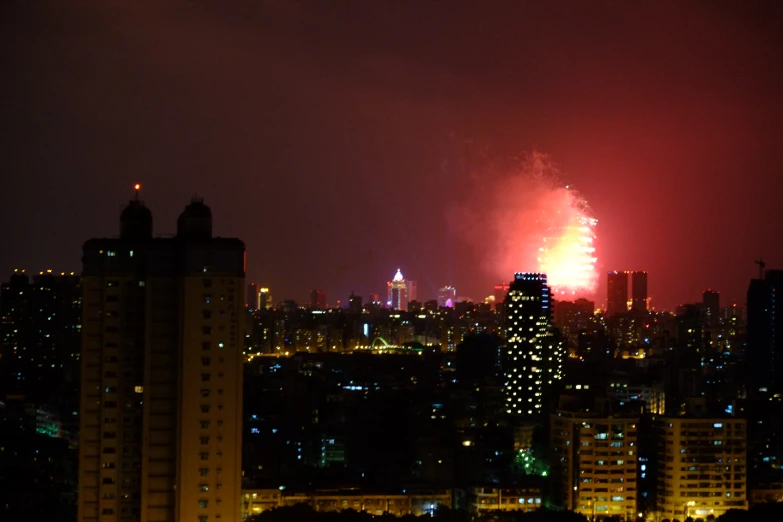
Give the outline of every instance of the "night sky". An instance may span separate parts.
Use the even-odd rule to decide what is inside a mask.
[[[484,298],[497,280],[480,268],[480,254],[452,234],[446,217],[471,184],[462,160],[470,147],[501,157],[535,149],[550,154],[589,203],[598,222],[599,305],[605,301],[605,271],[648,269],[653,306],[661,309],[699,300],[704,288],[718,289],[724,302],[744,303],[748,281],[758,273],[753,261],[762,255],[770,267],[783,267],[783,2],[598,2],[294,1],[36,2],[8,0],[0,3],[0,218],[4,224],[0,269],[3,279],[14,269],[80,271],[80,247],[87,238],[117,235],[119,213],[138,181],[155,219],[155,233],[174,233],[177,215],[196,193],[213,209],[216,234],[243,238],[248,248],[248,279],[270,286],[275,299],[305,300],[310,287],[325,288],[331,303],[351,293],[381,292],[398,267],[418,283],[420,298],[434,298],[437,288],[451,282],[464,297]]]

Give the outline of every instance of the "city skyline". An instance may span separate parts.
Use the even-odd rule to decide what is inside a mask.
[[[445,14],[435,7],[391,4],[330,6],[309,2],[207,7],[190,4],[107,6],[94,2],[89,16],[70,4],[44,9],[14,2],[0,7],[6,41],[0,64],[7,73],[7,93],[0,108],[6,162],[0,195],[3,221],[9,224],[0,272],[7,275],[15,267],[77,271],[81,237],[115,234],[112,218],[135,182],[145,184],[144,197],[163,223],[172,223],[183,189],[208,198],[217,215],[216,234],[247,238],[250,279],[273,288],[277,296],[303,300],[310,289],[322,287],[331,297],[383,292],[382,283],[399,266],[419,282],[422,297],[448,284],[477,299],[499,281],[477,268],[484,253],[465,248],[448,229],[446,215],[471,186],[470,151],[488,149],[490,158],[504,158],[535,149],[551,155],[565,173],[564,183],[579,189],[594,211],[599,275],[610,270],[647,270],[650,274],[649,294],[656,309],[693,301],[707,288],[719,289],[725,302],[744,303],[745,281],[756,273],[752,261],[762,256],[770,266],[783,266],[783,225],[777,216],[783,123],[777,60],[783,14],[778,4],[698,3],[526,5],[511,1],[494,9],[458,2]],[[393,212],[383,194],[403,193],[404,211]],[[328,216],[333,232],[312,233]]]

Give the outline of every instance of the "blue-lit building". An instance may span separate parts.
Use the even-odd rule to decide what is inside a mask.
[[[552,325],[553,302],[546,275],[541,273],[516,273],[504,301],[506,340],[507,338],[504,361],[504,384],[506,412],[510,415],[533,420],[541,415],[545,397],[552,386],[562,378],[562,367],[565,350]]]

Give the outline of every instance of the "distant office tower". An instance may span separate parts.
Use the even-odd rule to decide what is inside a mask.
[[[505,323],[507,340],[506,353],[505,388],[506,412],[512,415],[534,420],[540,416],[544,399],[555,381],[561,379],[564,350],[561,342],[555,337],[551,321],[552,307],[550,293],[545,274],[537,273],[516,273],[504,302],[505,310]]]
[[[387,283],[388,291],[388,295],[387,306],[392,309],[406,311],[408,304],[408,286],[399,268],[392,281]]]
[[[49,394],[57,392],[53,387],[69,375],[78,376],[78,369],[80,353],[81,303],[80,276],[53,273],[49,270],[29,278],[24,270],[15,270],[7,283],[3,283],[0,292],[0,375],[10,376],[6,381],[0,384],[0,394],[24,394],[29,399],[48,399]]]
[[[360,295],[356,295],[352,292],[349,298],[349,304],[348,309],[354,312],[360,313],[362,310],[362,299]]]
[[[152,238],[152,213],[138,200],[138,196],[122,211],[120,238],[88,240],[83,246],[82,390],[81,395],[78,514],[78,522],[98,522],[124,520],[165,521],[240,520],[242,424],[242,355],[244,331],[245,245],[238,239],[212,237],[212,211],[195,197],[178,218],[176,238]]]
[[[372,304],[381,306],[382,304],[380,300],[380,294],[376,293],[370,293],[368,297],[369,303]]]
[[[631,310],[644,312],[648,310],[648,302],[647,279],[648,273],[644,271],[631,272]]]
[[[703,294],[702,307],[703,305],[703,312],[705,315],[708,323],[713,329],[720,323],[720,293],[708,289]]]
[[[317,309],[323,310],[327,308],[327,304],[326,291],[319,289],[312,289],[310,295],[310,304],[312,308]]]
[[[503,304],[506,296],[509,290],[509,284],[499,284],[494,286],[494,296],[495,310],[500,312],[503,308]]]
[[[246,305],[247,309],[252,311],[258,309],[259,291],[258,285],[254,282],[247,285]]]
[[[611,316],[627,312],[628,290],[628,272],[608,272],[607,314]]]
[[[408,302],[414,301],[418,301],[417,286],[417,281],[407,280]]]
[[[450,286],[446,286],[439,290],[438,301],[438,306],[445,308],[453,308],[456,301],[456,291],[455,287]]]
[[[261,310],[268,309],[272,307],[272,297],[269,288],[263,287],[259,289],[258,298],[258,309]]]
[[[752,396],[760,392],[770,396],[783,390],[783,270],[767,270],[763,278],[751,280],[747,295],[747,357],[749,372],[752,377],[750,391]]]
[[[730,509],[746,510],[748,506],[747,490],[748,466],[746,459],[746,420],[737,418],[713,418],[702,416],[658,417],[657,422],[658,453],[657,466],[657,519],[681,520],[705,518],[711,514],[718,518]],[[641,479],[647,471],[642,468]]]

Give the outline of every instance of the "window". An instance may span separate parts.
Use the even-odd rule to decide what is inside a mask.
[[[210,489],[209,488],[206,484],[201,484],[199,487],[199,491],[202,492],[206,492]]]
[[[202,365],[207,366],[210,364],[211,360],[209,357],[202,357],[201,360],[202,361]]]
[[[105,508],[102,510],[102,514],[107,515],[114,515],[115,513],[114,509],[110,508]]]
[[[202,342],[202,350],[210,350],[211,348],[211,344],[208,340],[207,342]]]
[[[205,374],[201,374],[201,378],[202,382],[208,382],[210,379],[210,374],[206,373]]]
[[[199,516],[198,518],[198,522],[208,522],[208,517],[206,516]]]
[[[208,504],[208,500],[204,499],[200,499],[199,502],[199,507],[202,508],[207,508]]]
[[[204,429],[208,429],[210,425],[209,421],[201,421],[201,428]]]
[[[209,469],[207,468],[200,468],[199,471],[200,476],[205,477],[209,476],[208,475]]]
[[[210,396],[210,390],[208,389],[202,389],[201,392],[201,396],[205,398]]]
[[[202,413],[208,413],[210,410],[210,406],[208,405],[201,405],[201,409]]]
[[[209,453],[200,453],[200,460],[208,460],[209,458]]]
[[[201,439],[200,440],[201,444],[209,444],[209,437],[207,436],[203,436],[199,438]]]
[[[211,327],[205,326],[203,327],[202,328],[202,333],[206,335],[212,334],[211,333]]]
[[[207,319],[205,320],[211,319],[211,311],[207,310],[203,310],[202,313],[203,319]]]
[[[210,304],[211,302],[211,298],[212,298],[210,294],[204,294],[203,297],[204,301],[206,304]]]

